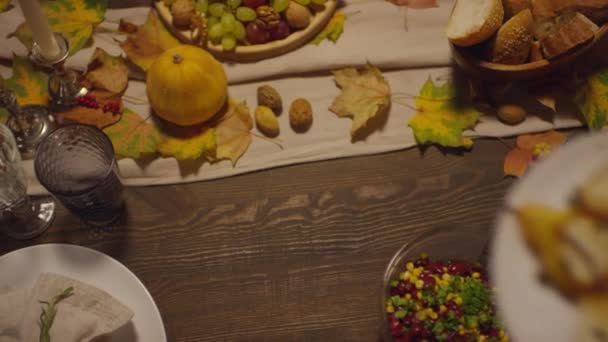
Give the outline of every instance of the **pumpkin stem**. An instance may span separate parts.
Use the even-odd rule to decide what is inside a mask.
[[[173,63],[175,64],[179,64],[183,61],[183,57],[181,55],[177,54],[176,53],[173,57]]]

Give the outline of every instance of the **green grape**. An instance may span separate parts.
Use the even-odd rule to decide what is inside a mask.
[[[246,30],[243,24],[239,21],[235,21],[235,26],[233,32],[232,32],[237,40],[241,41],[245,40],[246,34]]]
[[[238,8],[241,4],[242,0],[226,0],[227,5],[232,9],[234,9]]]
[[[215,24],[220,22],[220,20],[216,17],[210,17],[208,18],[207,19],[207,27],[209,28],[215,25]]]
[[[202,13],[206,14],[207,13],[208,5],[208,0],[196,0],[195,5],[195,9],[198,13]]]
[[[220,18],[224,12],[225,10],[225,4],[215,2],[217,3],[213,3],[208,6],[208,11],[210,15],[215,17]]]
[[[235,25],[236,21],[234,16],[233,14],[229,12],[225,12],[222,16],[221,18],[221,22],[224,29],[224,32],[233,32]]]
[[[222,24],[218,22],[211,26],[208,33],[209,38],[214,42],[219,42],[222,38],[223,35],[224,37],[224,31],[223,26]]]
[[[222,37],[221,43],[224,50],[229,51],[234,50],[234,49],[236,46],[236,39],[234,35],[230,33],[228,33]]]
[[[254,21],[257,17],[255,10],[251,9],[252,8],[241,6],[243,7],[238,7],[236,11],[236,18],[242,22],[247,22]]]
[[[290,2],[290,0],[271,0],[270,5],[271,3],[272,8],[277,12],[281,12],[285,11],[288,7]]]
[[[307,6],[311,3],[311,0],[293,0],[296,2],[300,4],[300,5]]]
[[[326,3],[327,0],[311,0],[312,2],[313,3],[318,5],[322,5]]]

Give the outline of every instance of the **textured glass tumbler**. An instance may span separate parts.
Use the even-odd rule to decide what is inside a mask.
[[[112,143],[103,132],[96,127],[76,124],[62,127],[56,130],[46,137],[39,145],[36,152],[34,163],[36,175],[41,184],[75,215],[90,224],[99,226],[109,224],[116,220],[123,211],[122,186],[117,174],[117,168]]]
[[[16,141],[11,131],[7,126],[0,124],[0,231],[11,237],[18,239],[29,239],[38,236],[48,228],[54,217],[55,202],[49,197],[30,198],[27,194],[27,182],[21,166],[21,160]]]

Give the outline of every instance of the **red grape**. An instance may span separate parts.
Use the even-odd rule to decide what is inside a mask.
[[[279,24],[272,29],[270,31],[270,39],[273,40],[280,40],[285,38],[291,34],[289,26],[286,21],[280,21]]]
[[[254,22],[250,22],[246,28],[246,38],[249,43],[254,44],[264,44],[270,40],[270,36],[269,32],[262,29]]]
[[[260,6],[265,5],[266,5],[266,0],[243,0],[243,5],[249,7],[253,9],[255,9]]]

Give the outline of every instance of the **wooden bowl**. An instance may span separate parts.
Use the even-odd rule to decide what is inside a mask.
[[[516,65],[499,64],[486,61],[479,58],[475,47],[460,47],[450,44],[454,59],[459,66],[474,77],[490,81],[511,81],[532,79],[537,77],[541,77],[568,65],[598,42],[608,31],[608,24],[604,24],[596,34],[594,39],[553,60],[548,60],[544,59],[539,61]]]
[[[237,45],[234,51],[224,51],[221,45],[208,43],[208,51],[214,55],[217,59],[239,62],[254,62],[260,60],[275,57],[287,53],[296,49],[312,40],[328,23],[337,7],[338,0],[327,0],[323,10],[319,11],[314,14],[308,27],[302,30],[296,31],[291,34],[285,39],[257,45]],[[192,31],[188,30],[181,30],[172,25],[172,16],[169,8],[165,5],[163,1],[156,1],[155,6],[161,18],[173,34],[181,41],[187,43],[191,43]]]

